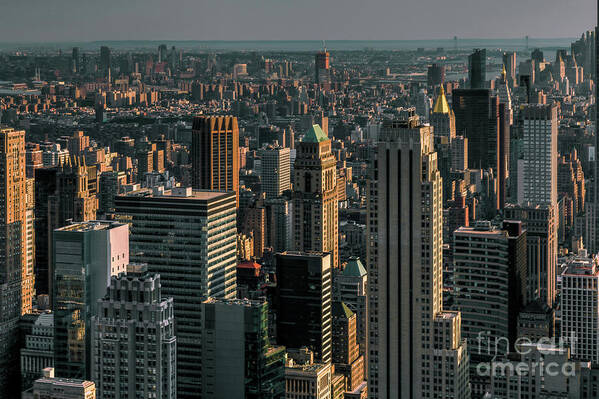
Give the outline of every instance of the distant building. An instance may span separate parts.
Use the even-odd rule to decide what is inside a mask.
[[[146,265],[128,265],[126,273],[111,277],[109,286],[105,297],[97,301],[97,313],[92,319],[92,350],[91,373],[93,380],[97,382],[97,393],[100,398],[115,398],[124,396],[135,397],[170,399],[176,399],[176,348],[175,323],[172,298],[163,298],[161,294],[160,275],[148,273]]]
[[[435,87],[444,83],[445,79],[445,66],[437,64],[433,64],[428,67],[427,74],[427,83],[429,87]]]
[[[330,58],[330,53],[325,50],[320,52],[316,53],[315,58],[315,83],[322,84],[331,83]]]
[[[261,175],[262,191],[266,193],[266,198],[274,198],[278,197],[284,192],[291,189],[290,162],[290,148],[268,146],[258,151],[261,158]]]
[[[481,89],[486,87],[486,49],[475,49],[473,53],[468,57],[469,79],[471,89]]]

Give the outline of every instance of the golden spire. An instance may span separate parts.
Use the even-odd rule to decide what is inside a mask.
[[[503,80],[505,81],[506,77],[507,72],[506,74],[506,72],[505,65],[502,66],[502,71],[501,75]]]
[[[436,101],[433,109],[433,113],[437,113],[446,114],[450,113],[450,109],[446,98],[444,88],[441,84],[439,94]]]

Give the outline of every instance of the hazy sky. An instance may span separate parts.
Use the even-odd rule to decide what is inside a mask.
[[[594,0],[0,0],[0,41],[82,41],[105,40],[328,40],[436,39],[456,36],[466,38],[507,38],[528,36],[539,38],[574,37],[595,25],[596,5]]]

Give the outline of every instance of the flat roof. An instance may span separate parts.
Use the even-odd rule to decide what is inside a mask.
[[[108,230],[116,227],[123,226],[123,224],[115,221],[87,221],[73,224],[56,229],[56,231],[65,231],[82,232],[104,230]]]
[[[136,190],[120,195],[122,197],[133,197],[156,198],[173,198],[190,199],[209,200],[218,198],[227,195],[234,195],[234,191],[228,192],[223,191],[201,190],[192,190],[188,193],[183,194],[175,192],[175,190],[166,190],[159,192],[146,188]]]

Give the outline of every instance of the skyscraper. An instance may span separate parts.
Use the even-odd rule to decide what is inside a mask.
[[[105,46],[101,46],[100,51],[100,63],[99,68],[102,73],[104,77],[108,77],[111,66],[111,52],[109,47]]]
[[[53,237],[53,256],[54,288],[52,298],[53,309],[55,313],[54,324],[54,351],[56,372],[61,377],[91,379],[91,367],[92,317],[97,314],[97,301],[105,295],[112,276],[126,271],[126,267],[129,263],[129,231],[127,225],[115,222],[90,221],[71,225],[55,230]]]
[[[521,190],[518,190],[518,203],[523,204],[528,202],[541,205],[552,205],[557,203],[557,142],[558,128],[557,113],[557,105],[526,104],[521,107],[519,116],[523,132],[523,153],[522,168],[518,168],[518,173],[522,173],[518,177],[518,181],[521,185]]]
[[[27,247],[26,160],[25,143],[25,131],[20,131],[0,126],[0,310],[0,397],[4,396],[8,397],[18,392],[18,383],[15,392],[11,391],[11,380],[15,381],[14,370],[18,370],[18,357],[17,334],[19,317],[31,310],[34,283],[33,270],[28,270]]]
[[[471,89],[481,89],[486,87],[486,49],[475,49],[474,51],[468,58],[469,76],[468,74]]]
[[[449,141],[456,137],[455,115],[453,109],[450,108],[448,104],[443,86],[440,86],[439,93],[429,117],[431,126],[433,126],[434,130],[433,132],[436,137],[447,137]]]
[[[454,232],[453,249],[453,258],[455,270],[454,308],[462,314],[462,332],[470,348],[472,370],[470,375],[474,390],[477,394],[484,389],[486,379],[479,380],[479,376],[476,371],[477,364],[483,361],[490,362],[495,355],[504,356],[513,350],[512,346],[517,338],[517,317],[526,299],[527,270],[526,265],[526,233],[522,231],[520,223],[506,224],[504,229],[496,228],[486,221],[480,221],[473,227],[460,227]],[[488,351],[480,348],[495,348]]]
[[[161,292],[160,276],[147,272],[147,266],[130,264],[126,272],[110,278],[110,283],[105,296],[97,301],[97,313],[92,318],[92,348],[91,375],[96,384],[98,396],[102,398],[133,397],[154,397],[164,399],[176,399],[176,340],[174,325],[173,298],[163,298]]]
[[[578,360],[591,362],[595,364],[599,363],[599,268],[597,255],[590,258],[582,256],[573,260],[567,267],[561,275],[562,283],[562,303],[561,310],[562,314],[561,331],[561,336],[568,340],[575,339],[572,346],[572,357]]]
[[[521,205],[507,204],[504,210],[505,219],[522,221],[523,227],[527,233],[527,303],[539,298],[550,308],[554,306],[556,297],[557,277],[557,264],[558,244],[557,240],[558,210],[557,205],[545,205],[525,204]]]
[[[417,116],[409,116],[407,120],[387,121],[383,124],[373,161],[368,200],[368,230],[369,338],[368,344],[369,360],[369,376],[368,381],[369,397],[379,399],[437,397],[468,398],[470,393],[468,379],[468,355],[460,334],[461,317],[459,312],[447,312],[442,309],[442,182],[437,166],[437,155],[433,148],[433,137],[430,127],[421,125]],[[441,373],[449,367],[453,367],[453,372]]]
[[[262,300],[241,300],[233,299],[225,300],[210,298],[202,302],[202,364],[204,372],[201,397],[205,399],[215,398],[283,399],[285,392],[285,348],[280,346],[271,346],[268,339],[268,303]]]
[[[98,203],[96,196],[90,192],[88,170],[83,157],[67,157],[65,162],[55,168],[40,168],[35,170],[35,213],[36,217],[35,230],[35,247],[36,288],[37,294],[51,294],[52,288],[53,273],[51,268],[52,262],[52,236],[55,229],[65,226],[69,220],[75,222],[83,222],[95,219]]]
[[[160,273],[163,295],[174,298],[174,311],[176,324],[177,348],[177,395],[178,399],[195,398],[202,388],[202,368],[201,303],[208,297],[231,299],[236,298],[236,235],[236,203],[234,193],[200,191],[189,188],[174,188],[170,190],[139,190],[117,197],[115,201],[115,212],[118,220],[127,221],[131,227],[130,237],[132,260],[139,263],[147,263],[149,272]]]
[[[290,149],[288,148],[269,146],[258,151],[261,158],[261,175],[262,191],[266,193],[266,198],[275,198],[279,196],[285,191],[291,189],[290,170]]]
[[[298,147],[294,168],[293,207],[293,249],[297,251],[304,251],[327,252],[331,253],[332,266],[337,268],[339,264],[338,241],[338,215],[336,159],[331,150],[331,141],[324,133],[318,125],[313,125],[304,136]]]
[[[513,88],[516,81],[516,67],[517,63],[516,52],[503,53],[503,65],[505,69],[506,73],[506,79],[509,86]]]
[[[317,52],[315,56],[315,81],[317,84],[326,83],[330,83],[331,79],[330,72],[330,54],[326,49],[323,51]]]
[[[332,294],[332,258],[331,254],[287,252],[275,255],[277,283],[276,293],[277,315],[276,326],[278,344],[295,349],[306,347],[313,351],[319,362],[326,363],[331,362],[332,334],[331,304]]]
[[[445,77],[445,66],[437,64],[433,64],[428,67],[427,74],[427,83],[429,87],[435,87],[444,83]]]
[[[453,97],[452,106],[455,113],[456,127],[456,133],[468,139],[468,165],[470,169],[483,169],[492,168],[497,170],[499,137],[499,113],[497,97],[492,96],[489,89],[457,89],[452,92]]]
[[[209,117],[203,116],[198,116],[193,119],[191,156],[192,160],[192,173],[193,189],[224,191],[235,191],[238,199],[239,191],[239,129],[236,117],[228,116]]]

